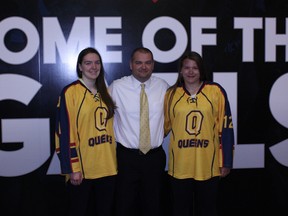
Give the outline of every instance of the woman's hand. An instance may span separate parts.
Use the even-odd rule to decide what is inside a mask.
[[[222,167],[220,169],[220,177],[222,177],[222,178],[227,176],[230,172],[230,168]]]
[[[76,173],[71,173],[70,176],[70,181],[72,185],[80,185],[82,183],[83,177],[81,172],[74,172]]]

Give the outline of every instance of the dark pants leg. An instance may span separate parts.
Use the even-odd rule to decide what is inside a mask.
[[[118,172],[117,179],[117,186],[116,215],[119,216],[159,216],[161,209],[161,195],[165,171],[166,157],[165,153],[162,147],[158,150],[144,155],[136,151],[132,151],[123,147],[117,147]]]
[[[197,181],[196,192],[196,206],[199,207],[199,216],[217,216],[218,214],[218,199],[219,181],[219,177],[214,177],[210,179],[205,181]]]
[[[215,177],[208,180],[202,181],[196,181],[193,179],[177,179],[172,177],[170,178],[171,192],[171,197],[173,216],[193,216],[191,215],[200,216],[218,216],[218,211],[217,206],[219,182],[219,177]]]
[[[115,196],[116,176],[109,176],[101,178],[97,179],[89,180],[84,179],[82,183],[78,186],[75,186],[68,183],[69,198],[70,202],[70,206],[69,215],[72,216],[87,215],[88,213],[88,209],[92,211],[92,213],[88,215],[106,216],[112,216],[114,212]],[[91,204],[93,206],[87,206]]]
[[[171,177],[170,178],[171,193],[172,211],[172,215],[175,216],[192,216],[194,211],[194,181],[191,179],[178,179]]]
[[[69,200],[69,216],[85,215],[87,212],[89,200],[90,192],[90,183],[84,180],[83,180],[81,184],[76,186],[71,184],[70,182],[67,182],[67,192]]]

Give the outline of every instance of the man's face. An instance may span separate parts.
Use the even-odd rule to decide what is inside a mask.
[[[130,68],[132,72],[132,74],[138,81],[143,82],[147,81],[150,77],[153,71],[154,67],[154,61],[150,53],[136,52],[133,57],[133,58],[130,63]]]

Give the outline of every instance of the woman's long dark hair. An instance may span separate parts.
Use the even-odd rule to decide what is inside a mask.
[[[108,92],[104,76],[105,76],[105,72],[103,64],[101,55],[100,54],[95,48],[89,47],[84,49],[79,53],[76,68],[77,74],[79,78],[82,78],[82,72],[80,71],[79,64],[80,66],[82,62],[84,57],[85,56],[90,53],[93,53],[99,56],[101,67],[99,75],[96,80],[95,85],[96,83],[97,90],[100,94],[101,99],[106,105],[108,109],[108,114],[107,119],[111,118],[114,114],[114,110],[116,107],[109,93]]]

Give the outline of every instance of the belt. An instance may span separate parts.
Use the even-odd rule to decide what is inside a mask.
[[[142,153],[140,149],[136,149],[128,148],[121,144],[122,143],[117,142],[117,148],[128,151],[139,154],[140,155],[147,155],[157,152],[162,149],[163,149],[162,146],[161,144],[159,147],[158,147],[151,149],[145,154],[143,152]]]

